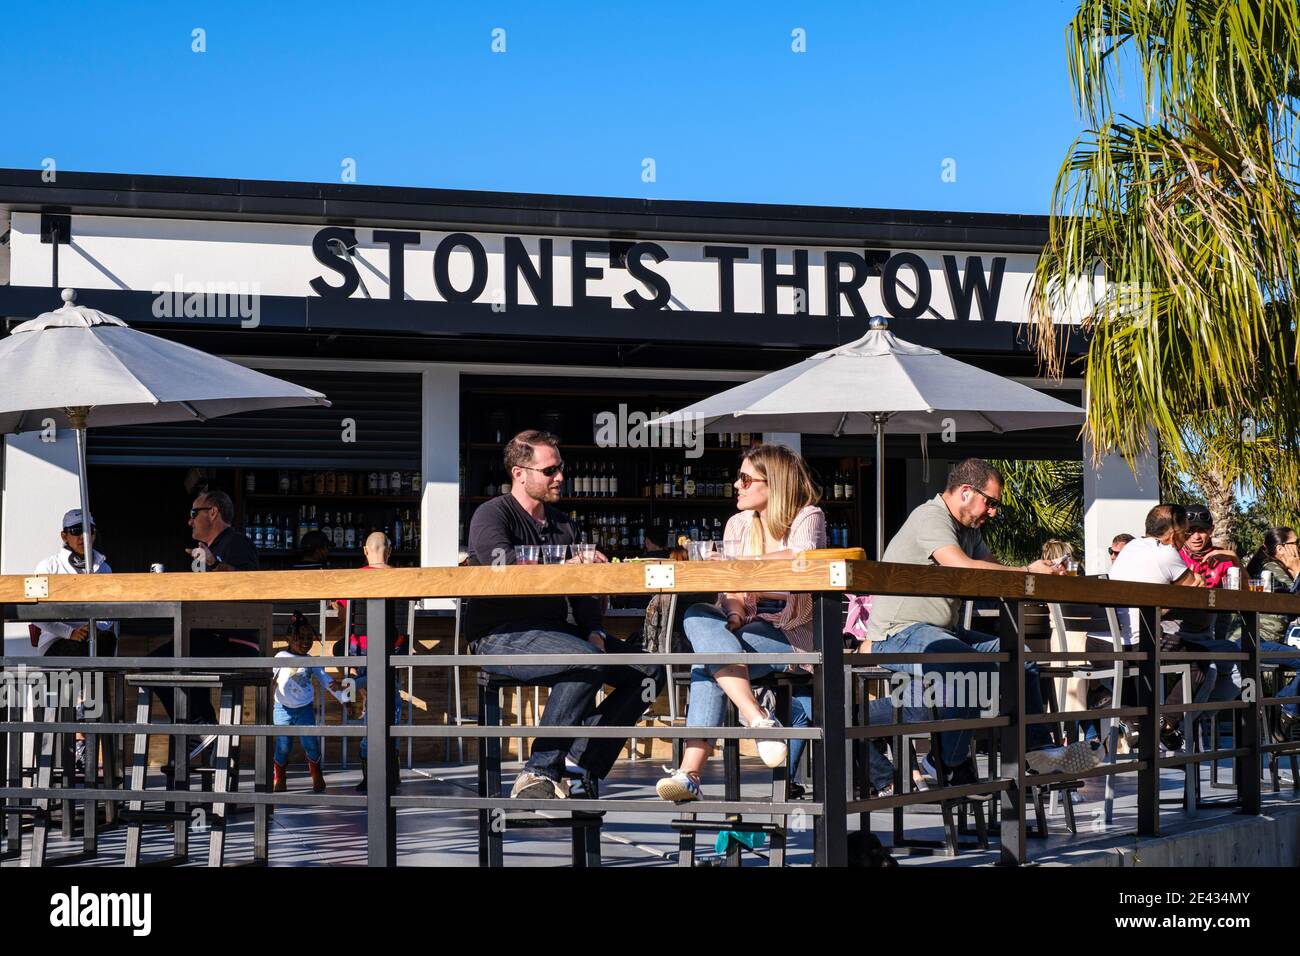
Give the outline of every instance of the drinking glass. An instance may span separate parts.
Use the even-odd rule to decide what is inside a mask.
[[[595,554],[596,548],[594,543],[587,543],[575,543],[571,546],[573,556],[579,563],[588,564],[595,563]]]
[[[743,543],[739,541],[724,541],[723,546],[723,555],[726,560],[738,560],[742,558],[744,549]]]
[[[541,559],[543,564],[558,564],[564,562],[568,552],[568,545],[560,544],[548,544],[540,546],[541,550]]]
[[[515,546],[516,563],[522,565],[534,565],[539,563],[540,546],[536,545]]]
[[[713,556],[715,545],[714,541],[710,540],[701,540],[698,544],[698,549],[701,560],[710,560]]]

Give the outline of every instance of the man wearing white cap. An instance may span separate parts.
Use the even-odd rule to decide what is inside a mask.
[[[71,574],[85,573],[85,524],[81,509],[72,509],[64,514],[60,536],[64,545],[59,551],[41,561],[34,570],[34,575]],[[89,654],[87,623],[46,621],[29,626],[32,643],[40,655],[61,656],[85,656]],[[89,522],[93,556],[91,573],[111,573],[111,569],[101,553],[93,550],[94,524],[92,516]],[[109,632],[110,640],[113,627],[112,621],[96,621],[97,629],[102,633],[98,650],[101,655],[107,652],[103,642],[104,633]]]

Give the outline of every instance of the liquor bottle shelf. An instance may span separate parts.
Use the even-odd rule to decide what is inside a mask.
[[[355,495],[300,493],[296,494],[262,493],[253,492],[243,494],[244,501],[270,501],[314,503],[321,502],[337,502],[341,501],[369,503],[394,502],[417,503],[421,500],[419,496],[409,495]]]

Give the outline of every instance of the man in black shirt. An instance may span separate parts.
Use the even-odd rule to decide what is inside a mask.
[[[231,525],[234,517],[234,504],[228,495],[217,489],[202,489],[196,495],[189,512],[189,526],[197,546],[185,549],[191,558],[193,571],[255,571],[260,569],[258,554],[252,541]],[[190,655],[196,657],[255,657],[262,654],[257,632],[237,629],[223,630],[192,629],[190,633]],[[188,721],[195,723],[216,724],[216,715],[210,691],[189,688],[186,692]],[[158,688],[156,692],[171,722],[174,712],[174,692],[172,688]],[[173,657],[173,643],[169,641],[149,656]],[[205,747],[216,738],[207,737],[201,746]]]
[[[607,666],[595,656],[605,652],[625,653],[635,649],[603,632],[601,602],[593,596],[507,598],[476,598],[466,601],[463,629],[476,654],[592,654],[592,665],[538,664],[487,667],[487,671],[551,688],[540,726],[633,726],[656,696],[664,678],[662,668],[651,666]],[[511,492],[481,505],[470,520],[468,564],[500,567],[515,564],[517,545],[570,545],[578,540],[571,518],[551,504],[558,499],[564,470],[555,435],[529,430],[514,437],[505,447],[505,466],[512,480]],[[512,786],[511,797],[566,798],[570,792],[565,777],[587,773],[599,779],[608,774],[626,738],[573,739],[567,738],[536,738],[529,761]],[[607,683],[614,688],[597,707],[596,694]]]

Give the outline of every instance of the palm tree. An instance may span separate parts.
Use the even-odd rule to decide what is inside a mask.
[[[1070,543],[1076,556],[1081,558],[1083,551],[1083,466],[1080,460],[993,460],[992,464],[1001,471],[1005,480],[1002,496],[1004,505],[993,521],[984,524],[984,534],[991,550],[1007,564],[1027,564],[1041,557],[1041,545],[1051,537]]]
[[[1031,290],[1031,332],[1040,355],[1054,375],[1064,372],[1065,359],[1058,321],[1067,316],[1079,320],[1090,335],[1085,375],[1089,438],[1097,456],[1116,450],[1130,460],[1160,443],[1186,471],[1211,463],[1219,484],[1286,482],[1286,492],[1295,495],[1300,414],[1295,304],[1300,244],[1300,200],[1296,122],[1300,99],[1300,15],[1294,0],[1083,0],[1066,33],[1074,98],[1089,127],[1071,147],[1054,187],[1049,234]],[[1111,104],[1122,74],[1139,85],[1147,113],[1139,119],[1114,114]],[[1247,432],[1270,436],[1264,445],[1242,439]]]

